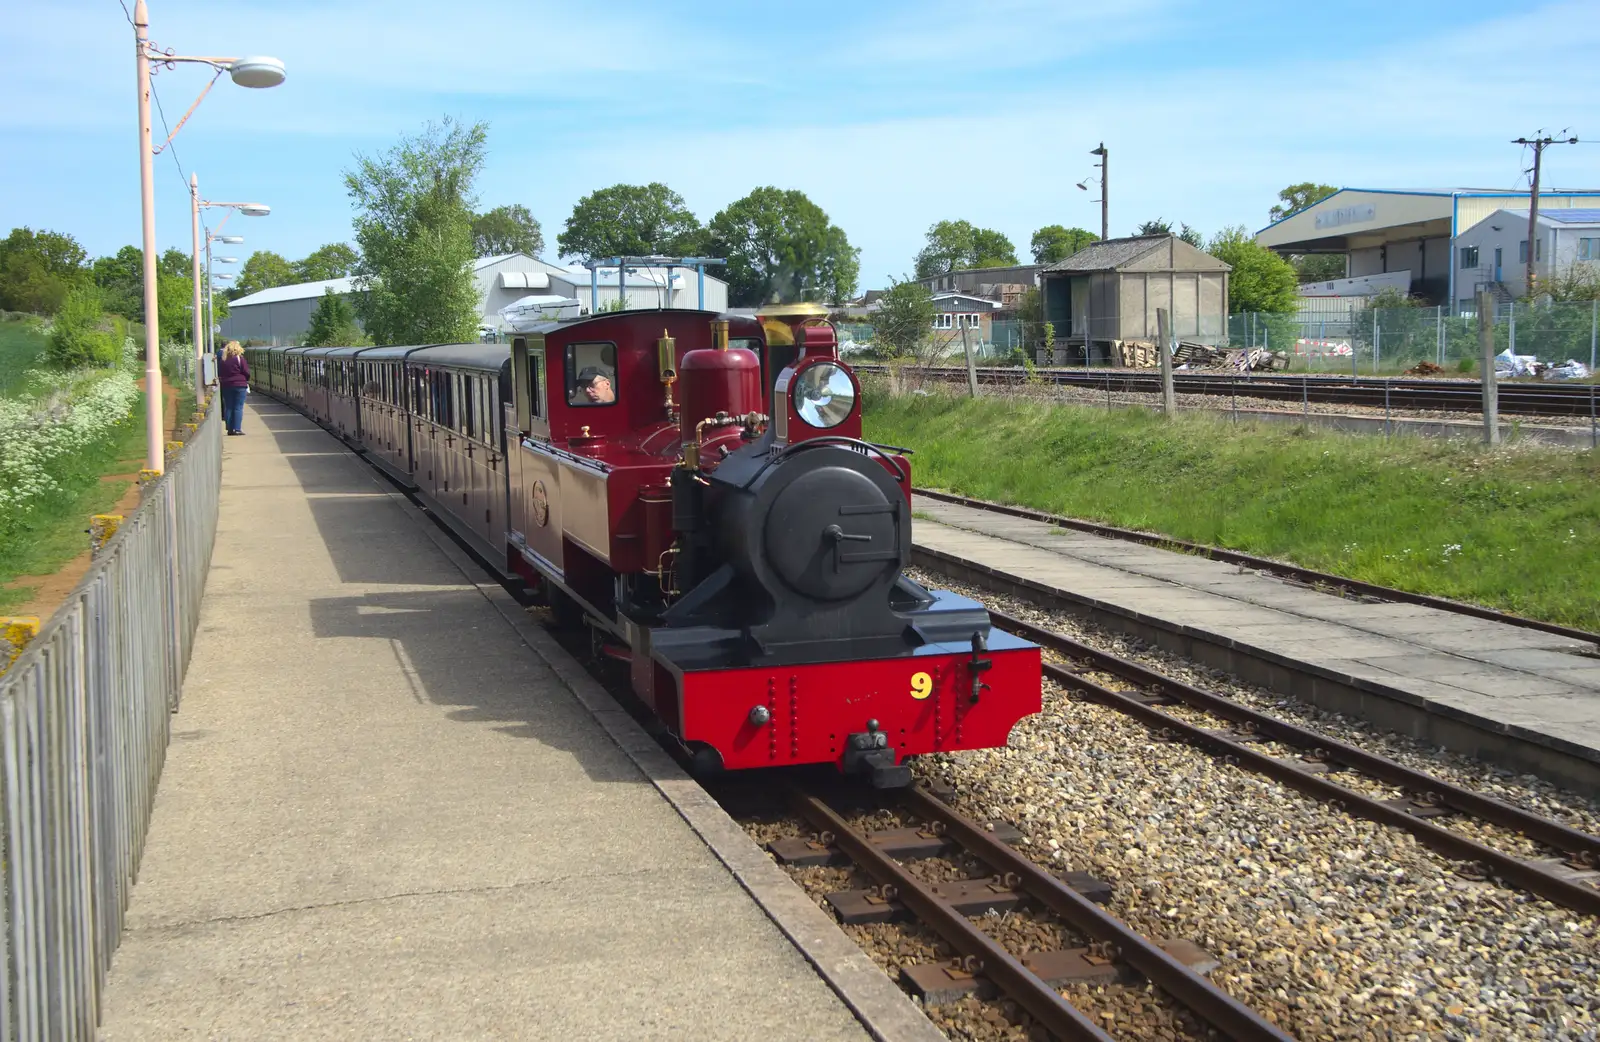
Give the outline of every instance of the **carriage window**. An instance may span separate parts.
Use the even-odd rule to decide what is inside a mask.
[[[543,418],[545,413],[545,399],[543,391],[545,376],[545,356],[543,351],[530,351],[527,376],[528,384],[528,398],[531,417]]]
[[[586,407],[614,404],[617,399],[616,346],[610,343],[578,343],[569,345],[566,350],[566,391],[569,405]]]
[[[459,431],[469,437],[476,436],[476,389],[477,377],[468,375],[462,378],[459,382],[461,397],[461,403]]]

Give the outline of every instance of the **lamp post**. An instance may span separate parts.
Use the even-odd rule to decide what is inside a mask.
[[[207,208],[221,208],[229,211],[214,231],[208,230],[206,238],[207,274],[211,268],[210,247],[213,241],[244,241],[240,236],[219,236],[222,227],[235,211],[251,216],[265,216],[270,214],[270,207],[260,203],[225,202],[202,200],[199,195],[197,175],[192,173],[190,183],[192,228],[194,247],[194,299],[196,314],[194,343],[196,359],[195,391],[197,399],[203,393],[204,355],[211,352],[209,291],[207,298],[206,335],[202,337],[199,317],[201,284],[199,255],[201,226],[200,211]]]
[[[160,366],[153,171],[154,146],[151,118],[152,66],[172,68],[176,63],[196,63],[212,66],[218,74],[227,71],[237,85],[258,89],[279,85],[285,77],[282,61],[265,57],[180,56],[154,47],[149,40],[149,20],[146,0],[135,0],[133,20],[135,34],[140,162],[145,330],[145,366],[147,405],[147,469],[158,475],[164,471],[163,433]],[[211,88],[209,83],[171,132],[162,149],[169,144]]]
[[[211,270],[213,259],[211,248],[213,243],[234,244],[242,244],[245,239],[241,236],[225,236],[211,232],[206,237],[206,328],[205,337],[206,351],[214,357],[215,353],[214,341],[215,327],[212,293]],[[236,263],[236,258],[215,258],[216,263]],[[226,217],[222,223],[226,223]]]
[[[1100,157],[1100,162],[1096,164],[1100,171],[1098,179],[1087,178],[1076,185],[1080,190],[1088,190],[1089,183],[1093,180],[1097,180],[1100,190],[1101,218],[1102,233],[1101,237],[1102,241],[1109,238],[1108,183],[1108,170],[1109,154],[1103,142],[1089,154]]]

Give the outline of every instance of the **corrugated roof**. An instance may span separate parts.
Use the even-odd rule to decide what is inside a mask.
[[[310,298],[320,298],[330,288],[337,294],[347,294],[353,292],[354,276],[334,279],[272,287],[231,301],[230,308],[249,305],[272,303]]]
[[[1170,237],[1165,235],[1154,235],[1105,240],[1090,244],[1069,257],[1045,267],[1044,271],[1098,271],[1113,270],[1129,263],[1163,244]]]
[[[231,301],[230,308],[245,305],[263,304],[320,297],[330,288],[337,294],[348,294],[354,292],[354,276],[335,279],[293,284],[269,288]],[[473,263],[474,272],[523,254],[511,253],[478,258]]]

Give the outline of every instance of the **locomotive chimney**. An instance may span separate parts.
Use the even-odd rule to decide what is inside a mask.
[[[724,319],[712,320],[711,326],[714,350],[725,351],[729,349],[729,321]]]

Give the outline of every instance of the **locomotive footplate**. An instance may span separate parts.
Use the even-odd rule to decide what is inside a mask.
[[[843,772],[864,774],[877,787],[894,787],[908,782],[907,756],[1003,746],[1017,721],[1040,710],[1040,650],[1036,645],[999,630],[990,630],[985,641],[953,640],[890,650],[882,643],[834,641],[825,660],[747,663],[731,668],[689,668],[674,648],[652,647],[652,657],[669,673],[677,688],[676,731],[688,744],[715,749],[727,770],[832,762]]]

